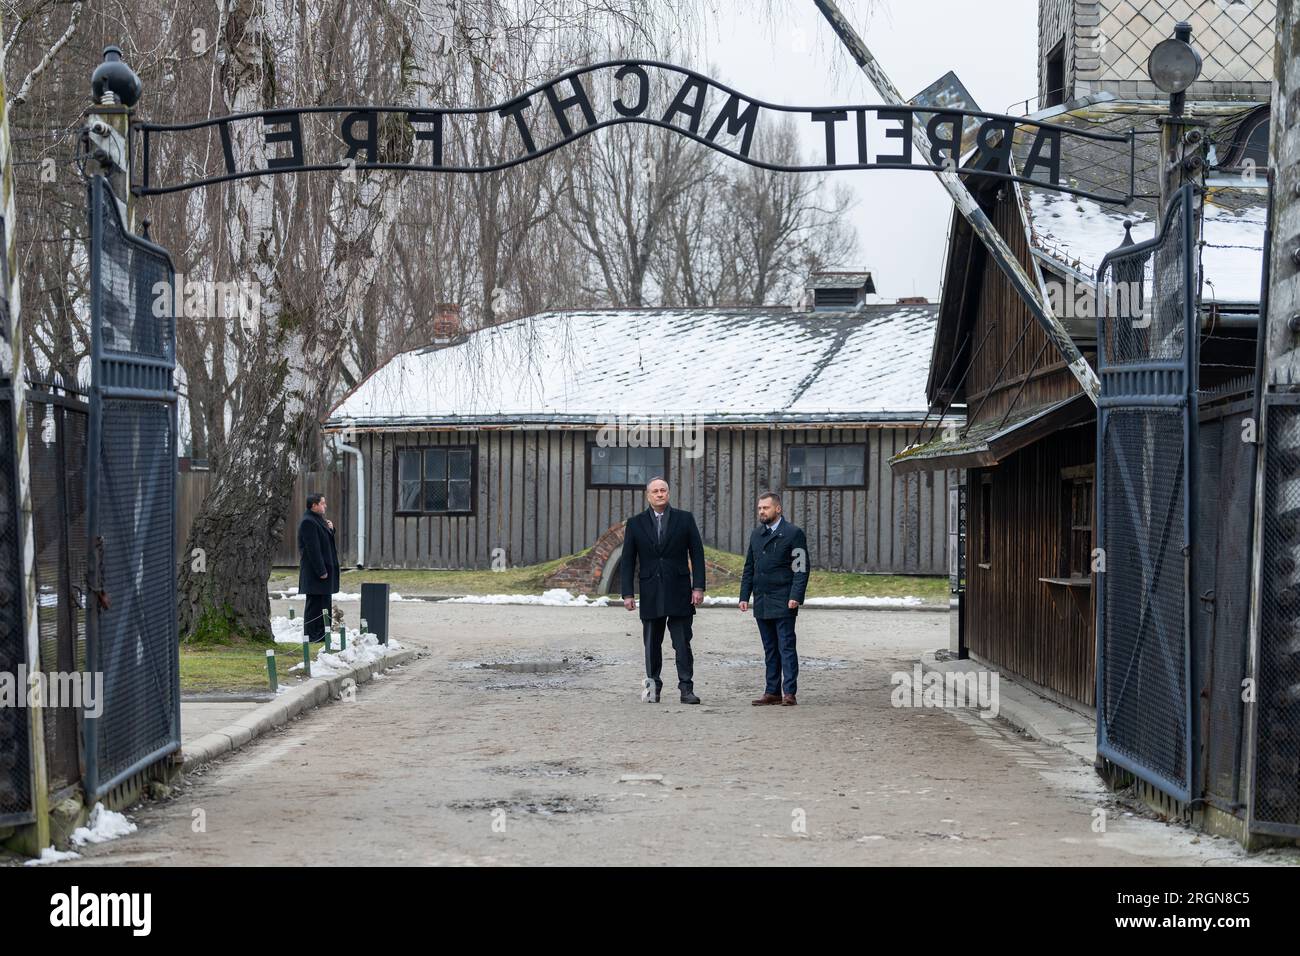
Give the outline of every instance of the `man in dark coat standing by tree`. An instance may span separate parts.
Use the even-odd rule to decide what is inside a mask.
[[[331,595],[339,591],[339,565],[333,524],[325,516],[327,503],[324,495],[314,493],[307,496],[307,509],[303,515],[298,528],[297,540],[300,557],[299,593],[305,594],[304,627],[306,636],[313,642],[325,641],[325,614],[332,613]]]
[[[764,649],[766,680],[765,693],[751,703],[757,706],[778,704],[796,706],[798,667],[795,626],[799,605],[803,603],[808,581],[808,554],[805,532],[783,519],[780,496],[769,491],[758,499],[759,526],[751,535],[741,582],[739,607],[742,612],[747,611],[752,596],[754,614]]]
[[[692,617],[704,598],[705,570],[702,539],[692,513],[669,507],[669,486],[663,478],[657,476],[646,485],[647,509],[627,520],[620,562],[624,606],[630,611],[636,609],[634,585],[639,564],[640,606],[646,667],[642,701],[659,703],[661,690],[662,644],[665,627],[669,630],[676,658],[681,703],[700,704],[700,698],[693,692]]]

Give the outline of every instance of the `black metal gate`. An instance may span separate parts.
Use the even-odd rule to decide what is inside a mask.
[[[23,573],[20,534],[21,507],[17,477],[19,456],[14,428],[13,393],[9,382],[5,380],[0,386],[0,679],[13,680],[15,693],[26,694],[26,686],[17,679],[26,664]],[[0,826],[32,821],[28,712],[26,706],[0,706]],[[0,336],[0,346],[8,349],[9,343]]]
[[[92,389],[88,454],[89,613],[87,624],[87,670],[103,676],[103,714],[85,719],[86,791],[90,800],[180,747],[180,717],[174,533],[176,487],[175,294],[174,268],[166,251],[126,231],[111,189],[103,176],[90,178],[91,244]]]
[[[86,447],[90,409],[84,395],[58,378],[48,381],[30,381],[25,392],[37,594],[40,663],[51,688],[68,675],[79,674],[85,679],[86,593]],[[82,781],[81,738],[82,707],[53,693],[46,699],[43,717],[48,787],[54,795]],[[87,702],[84,689],[80,702]]]
[[[1101,386],[1098,435],[1097,536],[1105,571],[1097,575],[1097,753],[1180,800],[1190,799],[1193,768],[1190,657],[1190,595],[1196,463],[1198,328],[1194,321],[1192,217],[1192,190],[1185,186],[1169,203],[1155,238],[1118,249],[1104,259],[1098,273],[1099,316],[1098,363]]]

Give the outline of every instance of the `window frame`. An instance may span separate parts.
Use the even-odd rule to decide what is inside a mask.
[[[466,443],[462,444],[398,446],[394,451],[393,464],[393,513],[395,517],[449,517],[472,516],[476,514],[478,482],[478,443]],[[403,509],[401,505],[401,457],[403,453],[417,453],[420,459],[421,503],[423,499],[425,479],[425,452],[430,450],[453,451],[470,451],[470,493],[468,510],[452,509],[435,511]]]
[[[782,475],[784,488],[791,491],[816,490],[867,490],[870,486],[868,442],[812,442],[786,444],[783,450]],[[824,481],[818,484],[797,484],[790,481],[790,450],[795,449],[826,448],[861,448],[862,456],[862,482],[829,484]]]
[[[593,473],[592,456],[595,448],[600,447],[595,440],[587,440],[585,449],[584,472],[585,489],[590,490],[644,490],[646,483],[611,483],[595,482],[592,477]],[[669,446],[661,445],[651,445],[647,446],[634,446],[639,449],[644,448],[650,448],[657,449],[663,452],[663,470],[657,474],[671,485]],[[608,447],[628,449],[632,446],[616,445]]]
[[[1096,534],[1095,462],[1061,469],[1061,546],[1060,575],[1069,579],[1091,577],[1092,545]],[[1086,568],[1078,569],[1071,566],[1076,547],[1075,536],[1086,531],[1088,536]],[[1074,525],[1073,505],[1080,500],[1087,502],[1089,522],[1086,526]],[[1077,494],[1086,488],[1086,494]]]

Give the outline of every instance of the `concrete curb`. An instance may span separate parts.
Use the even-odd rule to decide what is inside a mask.
[[[183,746],[183,772],[189,772],[243,746],[259,736],[286,723],[303,712],[341,696],[344,682],[349,679],[360,685],[370,681],[375,674],[410,662],[419,655],[420,650],[412,648],[398,651],[370,664],[358,665],[344,672],[326,677],[315,677],[257,708],[227,727],[207,734]]]
[[[1038,740],[1060,747],[1091,767],[1096,759],[1096,729],[1094,721],[1079,713],[1042,696],[998,672],[998,718],[1003,719],[1015,728]],[[936,661],[932,651],[923,655],[920,662],[923,672],[958,673],[983,670],[982,666],[973,660]]]

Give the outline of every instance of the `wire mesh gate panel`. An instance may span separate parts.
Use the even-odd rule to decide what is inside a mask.
[[[1197,336],[1193,322],[1192,195],[1189,187],[1174,196],[1153,239],[1119,248],[1104,259],[1098,274],[1099,314],[1098,360],[1101,394],[1099,405],[1097,496],[1097,540],[1104,556],[1104,572],[1097,575],[1097,726],[1099,754],[1180,800],[1190,800],[1193,758],[1190,680],[1190,585],[1195,463]]]
[[[1265,479],[1256,672],[1256,708],[1251,819],[1252,831],[1292,837],[1300,836],[1300,396],[1288,394],[1265,395]]]
[[[26,664],[23,618],[24,593],[19,528],[21,506],[17,480],[18,456],[15,442],[12,389],[4,386],[0,391],[0,674],[14,682],[14,692],[25,695],[26,687],[17,677]],[[27,823],[32,820],[29,731],[26,706],[0,706],[0,825]]]
[[[95,702],[86,695],[95,691],[93,684],[77,687],[67,677],[85,673],[86,599],[86,447],[88,432],[89,407],[80,394],[55,382],[32,382],[25,390],[37,585],[40,662],[50,688],[63,687],[67,691],[48,695],[43,716],[48,783],[51,792],[56,793],[81,781],[81,704]],[[77,689],[83,691],[76,702],[69,700]]]
[[[180,747],[180,714],[174,535],[176,480],[175,306],[174,269],[165,250],[126,232],[108,181],[96,176],[90,180],[91,248],[92,378],[88,465],[88,521],[91,600],[87,632],[87,670],[102,675],[104,698],[101,716],[85,718],[86,788],[90,800]]]

